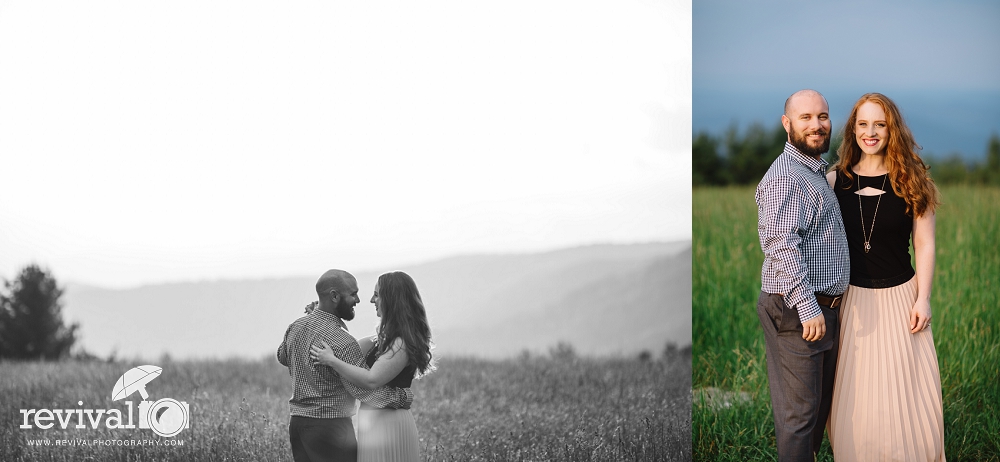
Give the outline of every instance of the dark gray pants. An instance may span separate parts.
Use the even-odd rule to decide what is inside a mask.
[[[766,358],[769,385],[774,416],[779,461],[812,461],[819,450],[830,410],[839,344],[839,311],[827,308],[821,308],[826,322],[826,334],[820,341],[808,342],[802,338],[802,325],[797,312],[787,307],[781,295],[761,292],[758,302],[758,313],[765,336]]]
[[[290,416],[289,433],[294,462],[357,462],[357,443],[351,418],[312,418],[300,416]]]

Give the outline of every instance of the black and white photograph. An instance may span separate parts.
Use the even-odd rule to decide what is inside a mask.
[[[680,1],[423,2],[45,1],[0,1],[0,460],[474,461],[691,460],[692,338],[691,2]]]

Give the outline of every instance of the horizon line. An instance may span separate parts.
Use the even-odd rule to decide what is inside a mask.
[[[528,250],[504,252],[491,252],[487,251],[454,253],[417,261],[406,262],[394,265],[380,265],[376,267],[366,267],[352,271],[357,274],[383,271],[391,271],[388,266],[394,267],[427,265],[457,258],[480,257],[519,256],[539,255],[593,247],[617,246],[624,247],[652,245],[674,245],[693,244],[693,238],[689,237],[685,239],[655,240],[648,241],[618,242],[606,241],[564,246],[534,251]],[[102,290],[125,291],[148,287],[189,284],[258,281],[290,280],[311,277],[303,274],[294,275],[290,274],[285,276],[276,275],[272,276],[196,278],[148,281],[118,286],[94,283],[72,279],[68,279],[60,286],[65,289],[71,286]]]

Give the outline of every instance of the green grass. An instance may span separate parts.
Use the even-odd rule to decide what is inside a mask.
[[[696,391],[692,409],[694,460],[744,461],[776,459],[774,431],[766,373],[763,338],[755,307],[760,288],[760,271],[763,258],[756,230],[757,215],[753,187],[695,188],[693,196],[693,386]],[[942,207],[938,210],[936,225],[936,268],[932,296],[935,343],[939,360],[943,390],[946,456],[951,460],[1000,460],[1000,299],[997,294],[1000,289],[1000,188],[951,186],[942,188]],[[696,390],[708,387],[749,394],[750,401],[726,407],[714,406]],[[832,461],[827,442],[819,460]]]
[[[413,409],[425,461],[587,460],[636,461],[689,460],[691,456],[691,359],[678,356],[651,361],[604,359],[553,359],[541,357],[502,361],[444,358],[437,372],[414,382],[415,401]],[[191,426],[173,438],[161,438],[148,430],[19,429],[21,409],[76,409],[81,399],[85,408],[107,409],[124,408],[110,401],[112,385],[124,371],[138,364],[83,362],[43,363],[0,363],[0,460],[7,462],[37,460],[67,461],[75,460],[128,461],[135,460],[240,461],[291,460],[287,431],[288,407],[291,385],[287,370],[269,358],[263,361],[152,362],[163,367],[163,374],[149,386],[150,400],[167,397],[188,402],[191,410]],[[116,446],[29,446],[29,439],[55,439],[183,441],[183,445],[126,447]]]

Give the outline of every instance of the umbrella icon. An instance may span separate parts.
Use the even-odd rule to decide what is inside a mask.
[[[145,389],[146,385],[161,374],[162,370],[160,367],[149,365],[143,365],[131,369],[126,372],[120,377],[113,387],[112,396],[113,401],[115,401],[126,398],[138,390],[144,400],[148,399],[148,394]]]

